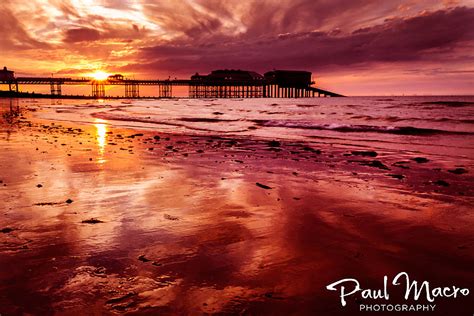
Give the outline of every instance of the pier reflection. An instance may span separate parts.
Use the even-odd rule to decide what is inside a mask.
[[[0,98],[0,111],[4,122],[10,125],[13,125],[18,120],[21,115],[20,107],[19,104],[19,100],[16,98]]]

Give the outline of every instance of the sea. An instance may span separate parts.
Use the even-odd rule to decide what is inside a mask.
[[[0,99],[3,113],[10,108],[19,107],[28,111],[36,118],[54,121],[72,122],[83,124],[107,124],[118,127],[175,134],[254,138],[317,143],[333,146],[342,146],[369,147],[376,150],[403,151],[435,156],[455,161],[460,158],[474,160],[474,96],[415,96],[413,97],[362,97],[275,99],[264,98],[244,99],[194,99],[180,98],[172,99],[88,100],[54,99]]]

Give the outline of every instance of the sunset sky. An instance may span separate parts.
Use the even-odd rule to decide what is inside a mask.
[[[387,94],[474,94],[474,0],[350,0],[162,0],[34,0],[24,1],[2,0],[0,4],[0,57],[2,64],[15,71],[17,75],[79,76],[98,70],[144,78],[187,78],[195,72],[206,73],[214,69],[227,68],[254,70],[261,73],[273,69],[295,69],[312,71],[318,86],[349,95]]]

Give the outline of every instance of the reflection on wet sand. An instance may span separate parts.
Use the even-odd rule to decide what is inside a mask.
[[[0,234],[0,314],[51,314],[118,313],[176,315],[198,315],[207,313],[273,315],[333,315],[354,312],[356,301],[345,310],[341,310],[337,296],[324,290],[326,285],[342,277],[354,276],[376,286],[384,275],[407,271],[421,279],[428,279],[437,284],[464,284],[474,276],[472,270],[473,254],[465,249],[472,246],[472,194],[457,196],[447,191],[436,197],[413,191],[404,184],[362,166],[360,171],[343,160],[331,159],[331,167],[325,162],[315,162],[315,155],[304,150],[291,157],[288,152],[270,151],[258,142],[240,148],[224,140],[172,136],[169,141],[125,130],[108,129],[106,122],[97,120],[90,126],[59,127],[50,125],[46,131],[24,129],[0,140],[7,145],[0,155],[2,174],[0,195],[4,208],[0,222],[0,228],[12,228]],[[267,189],[257,186],[257,182],[272,188]],[[459,304],[448,309],[464,308]]]
[[[98,146],[100,159],[98,161],[99,163],[103,163],[105,162],[102,158],[104,155],[105,148],[107,140],[107,128],[106,121],[101,119],[95,119],[95,121],[94,125],[96,129],[96,138]]]

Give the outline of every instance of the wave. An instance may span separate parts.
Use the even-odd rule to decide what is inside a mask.
[[[464,101],[430,101],[426,102],[422,102],[421,104],[428,105],[440,105],[450,107],[464,107],[474,105],[474,102]]]
[[[437,118],[439,119],[434,118],[432,119],[417,119],[420,120],[424,120],[434,122],[452,122],[468,124],[474,124],[474,119],[462,119],[444,118]],[[416,120],[414,117],[413,120]]]
[[[436,122],[434,123],[443,122],[449,122],[469,124],[474,124],[474,119],[458,119],[442,117],[440,118],[425,118],[411,117],[407,117],[403,118],[395,116],[388,116],[382,117],[366,115],[355,115],[350,117],[352,119],[361,119],[367,121],[386,121],[390,122],[409,121]]]
[[[297,104],[296,106],[298,107],[307,108],[319,106],[318,104]]]
[[[199,122],[212,123],[225,122],[229,122],[240,121],[237,119],[227,119],[209,118],[179,118],[180,121],[189,122]]]
[[[469,132],[454,131],[426,128],[421,128],[409,126],[381,126],[363,125],[341,124],[316,124],[309,122],[281,121],[269,120],[254,120],[253,122],[262,127],[277,127],[292,128],[316,130],[327,130],[348,133],[355,132],[364,133],[362,132],[381,133],[403,135],[409,135],[426,136],[440,134],[458,134],[462,135],[473,134]]]
[[[96,112],[91,114],[92,117],[107,120],[120,121],[131,122],[146,123],[153,124],[170,126],[179,127],[185,128],[191,130],[214,132],[216,131],[211,129],[206,128],[202,128],[193,126],[190,126],[176,122],[170,121],[156,120],[149,117],[133,117],[126,115],[104,112]],[[224,131],[217,131],[223,133],[240,132],[247,131],[247,129],[238,129],[240,130]]]
[[[106,120],[125,121],[132,122],[149,123],[153,123],[157,124],[175,126],[185,126],[182,124],[154,120],[148,117],[133,117],[126,115],[117,114],[113,114],[105,112],[98,112],[94,113],[91,113],[91,117],[98,118]]]

